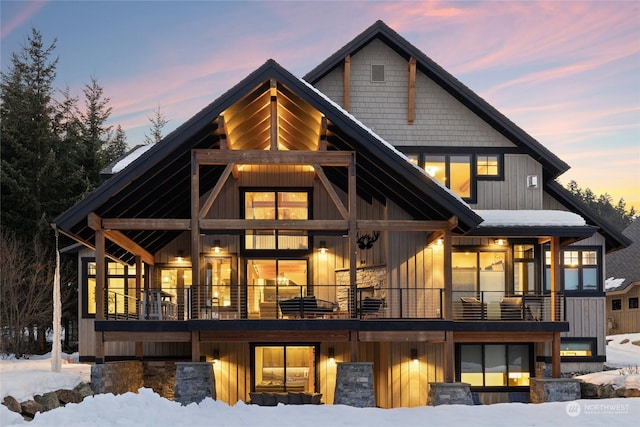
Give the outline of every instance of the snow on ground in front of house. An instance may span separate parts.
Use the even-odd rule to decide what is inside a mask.
[[[87,398],[81,404],[69,404],[65,407],[39,414],[30,422],[24,421],[21,416],[0,405],[0,426],[25,425],[36,427],[104,427],[117,425],[140,427],[214,426],[307,427],[345,427],[362,426],[371,427],[400,425],[404,427],[423,426],[489,426],[493,427],[534,426],[552,426],[575,427],[596,426],[635,427],[640,416],[640,398],[589,400],[535,404],[516,403],[472,406],[455,405],[447,406],[388,409],[368,408],[357,408],[341,405],[280,405],[276,407],[261,407],[240,402],[232,406],[207,398],[202,403],[183,406],[159,396],[150,389],[140,389],[138,393],[127,393],[122,395],[102,394]],[[21,359],[10,358],[0,359],[0,396],[30,396],[63,388],[71,388],[81,382],[89,382],[91,365],[77,363],[77,354],[63,357],[62,373],[51,373],[50,355]],[[640,333],[607,337],[612,340],[607,347],[607,365],[623,368],[623,372],[609,371],[581,376],[589,382],[609,383],[612,378],[624,378],[636,385],[640,383],[640,373],[624,375],[624,370],[640,365],[640,347],[630,343],[640,340]],[[627,338],[629,342],[621,344]]]

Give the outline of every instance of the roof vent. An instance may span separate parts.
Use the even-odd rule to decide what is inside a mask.
[[[371,82],[385,82],[385,80],[384,65],[378,64],[372,64],[371,67]]]

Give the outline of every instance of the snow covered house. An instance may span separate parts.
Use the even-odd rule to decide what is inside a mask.
[[[632,241],[631,245],[606,257],[606,279],[605,283],[607,318],[607,334],[619,334],[640,332],[640,309],[639,305],[640,291],[640,220],[636,219],[621,233]]]
[[[373,362],[376,404],[382,408],[425,405],[431,382],[467,382],[483,401],[508,401],[511,392],[528,392],[530,377],[545,375],[560,377],[562,370],[600,368],[605,359],[604,255],[630,243],[581,205],[555,181],[569,166],[382,22],[378,21],[300,80],[271,59],[109,179],[102,186],[55,221],[60,231],[87,246],[79,255],[80,359],[97,363],[120,359],[214,361],[218,399],[231,403],[248,400],[251,391],[313,391],[323,393],[325,403],[333,403],[337,361]]]

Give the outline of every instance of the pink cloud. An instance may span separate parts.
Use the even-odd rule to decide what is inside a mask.
[[[14,3],[14,5],[19,5],[20,11],[14,16],[12,20],[5,24],[3,24],[0,30],[0,39],[3,39],[32,18],[34,16],[46,5],[46,1],[26,1]]]

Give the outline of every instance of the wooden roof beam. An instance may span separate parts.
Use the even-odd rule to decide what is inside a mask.
[[[150,265],[155,265],[155,257],[135,242],[119,231],[110,229],[106,229],[102,223],[102,218],[93,212],[88,215],[87,220],[89,227],[96,231],[96,232],[101,231],[104,233],[104,237],[136,256],[140,256],[142,261]]]
[[[338,210],[343,219],[348,219],[349,213],[347,209],[342,202],[330,181],[327,177],[322,168],[319,164],[315,163],[313,166],[316,174],[325,188],[334,204]]]

